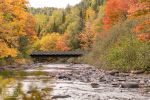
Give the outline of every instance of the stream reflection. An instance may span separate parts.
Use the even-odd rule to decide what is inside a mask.
[[[41,77],[41,79],[37,78],[36,80],[35,76],[33,80],[30,76],[30,78],[20,79],[16,78],[6,79],[2,80],[5,85],[4,84],[1,88],[0,100],[43,100],[45,98],[51,98],[50,95],[52,90],[51,85],[51,81],[52,83],[51,79],[47,78],[47,80],[44,76],[43,80]],[[6,81],[7,79],[7,83]]]

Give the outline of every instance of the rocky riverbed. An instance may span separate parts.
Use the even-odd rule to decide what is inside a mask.
[[[27,93],[30,93],[30,89],[29,87],[34,84],[38,90],[43,90],[46,88],[50,88],[53,90],[43,95],[40,100],[92,100],[150,100],[150,75],[142,74],[121,73],[115,70],[109,71],[100,70],[92,66],[85,64],[34,64],[36,65],[32,65],[25,68],[23,69],[27,72],[34,72],[39,71],[47,73],[47,74],[43,76],[28,76],[24,79],[20,81],[20,80],[17,82],[22,83],[23,87],[22,89]],[[11,88],[14,86],[10,86]]]

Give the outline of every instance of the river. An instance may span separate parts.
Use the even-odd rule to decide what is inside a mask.
[[[111,74],[102,70],[99,70],[92,66],[85,64],[35,64],[33,67],[33,65],[29,67],[30,68],[23,70],[27,73],[31,73],[23,77],[16,76],[10,81],[12,81],[3,88],[1,93],[0,100],[12,100],[150,100],[150,76],[148,75],[131,75],[127,73],[119,73],[117,72],[113,74]],[[122,82],[123,83],[127,86],[127,88],[123,88]],[[33,73],[35,74],[30,74]]]

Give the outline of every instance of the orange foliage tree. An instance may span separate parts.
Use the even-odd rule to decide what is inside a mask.
[[[0,49],[0,53],[1,51],[0,57],[4,57],[11,56],[13,57],[18,55],[17,54],[20,52],[17,50],[19,46],[18,39],[22,36],[26,36],[31,39],[34,39],[30,37],[36,37],[35,31],[34,28],[35,23],[34,19],[31,14],[29,14],[27,10],[27,6],[26,6],[28,2],[25,0],[0,0],[0,43],[2,47]],[[5,53],[3,54],[1,53],[5,51],[10,53]],[[3,47],[5,48],[2,48]]]
[[[61,39],[60,37],[56,44],[56,49],[59,51],[68,51],[72,49],[69,47],[69,34],[65,33],[61,36]]]

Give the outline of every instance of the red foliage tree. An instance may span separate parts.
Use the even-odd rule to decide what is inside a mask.
[[[120,21],[122,21],[126,19],[127,19],[128,11],[128,10],[131,4],[132,5],[134,4],[138,1],[136,0],[108,0],[106,4],[105,15],[104,20],[103,18],[104,25],[104,29],[108,29],[113,25]]]
[[[148,0],[139,0],[139,1],[134,4],[134,5],[132,4],[129,9],[128,12],[129,16],[127,17],[137,19],[142,19],[143,21],[138,24],[133,30],[137,35],[138,39],[145,42],[150,40],[150,1]]]
[[[150,14],[150,1],[148,0],[140,0],[138,1],[133,4],[131,4],[129,9],[128,10],[129,17],[135,18],[140,16],[143,15]]]

